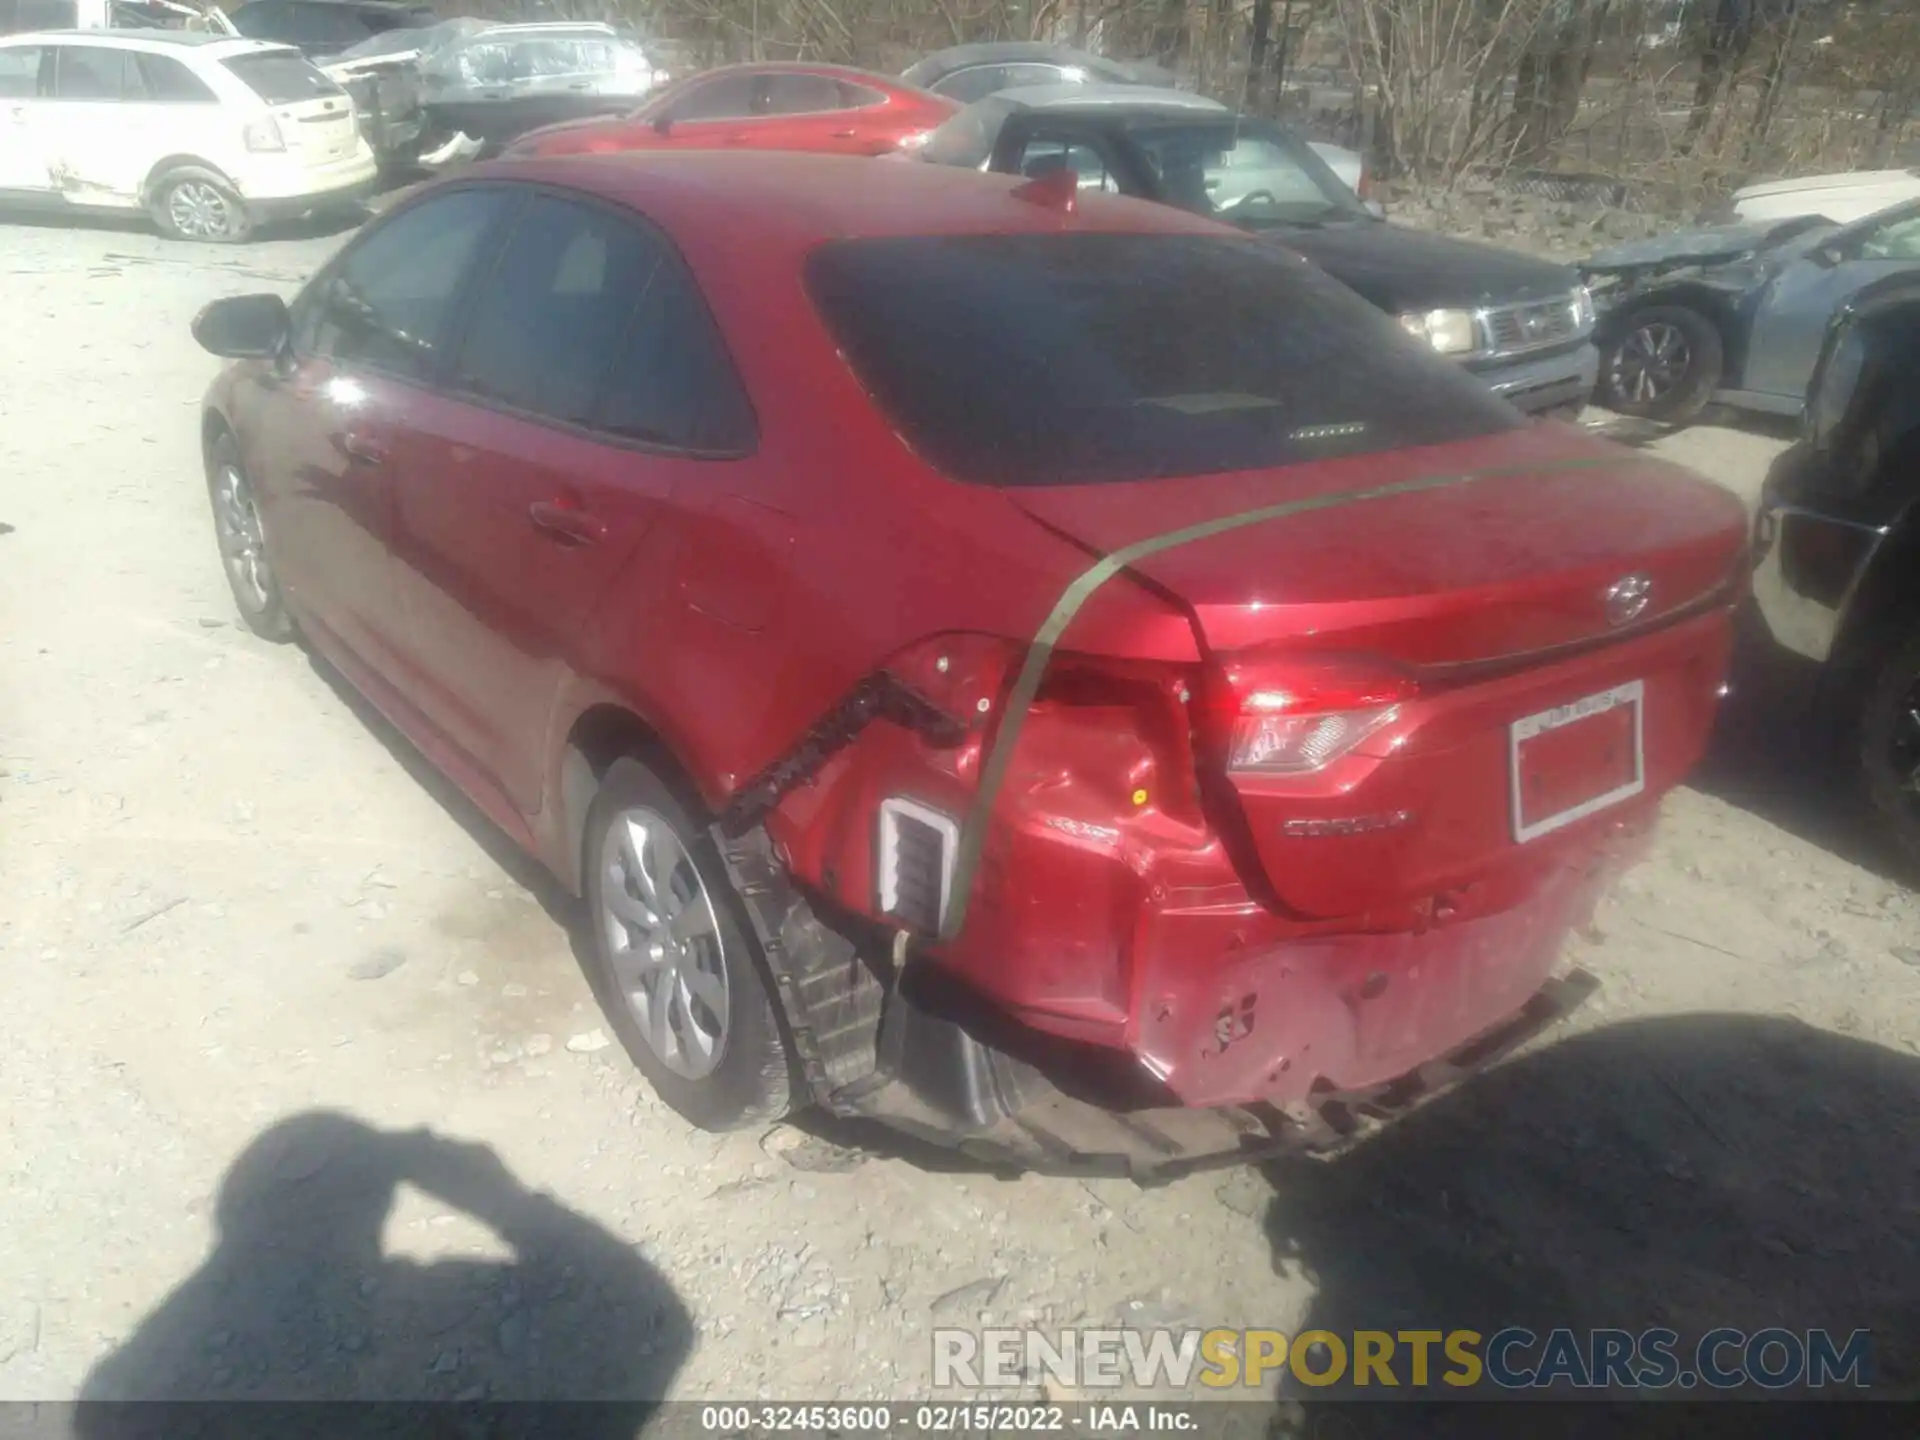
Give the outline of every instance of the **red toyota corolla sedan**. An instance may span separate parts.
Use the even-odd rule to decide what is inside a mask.
[[[914,146],[961,108],[955,102],[880,74],[849,67],[800,63],[758,63],[723,67],[698,74],[664,88],[627,116],[584,119],[547,126],[518,137],[505,151],[516,158],[644,150],[736,148],[874,156]]]
[[[585,899],[595,979],[613,1028],[663,1098],[699,1126],[732,1127],[810,1102],[1038,1164],[1168,1164],[1233,1146],[1300,1141],[1470,1067],[1540,1021],[1560,948],[1709,738],[1745,569],[1742,507],[1691,474],[1557,424],[1535,425],[1297,256],[1179,211],[1006,178],[815,157],[707,154],[494,163],[422,190],[365,229],[287,307],[271,295],[217,301],[194,321],[202,345],[236,361],[210,389],[201,424],[218,541],[240,610],[262,636],[303,635],[509,833]]]

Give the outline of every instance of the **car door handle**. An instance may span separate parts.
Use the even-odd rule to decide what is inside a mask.
[[[829,138],[838,139],[850,139],[857,138],[859,131],[852,129],[848,129],[832,132],[830,132]]]
[[[337,436],[337,445],[343,455],[351,462],[368,465],[379,465],[389,457],[386,446],[362,431],[349,430]]]
[[[529,507],[528,516],[534,527],[565,543],[579,545],[596,543],[606,535],[607,527],[604,521],[582,510],[556,502],[536,502]]]

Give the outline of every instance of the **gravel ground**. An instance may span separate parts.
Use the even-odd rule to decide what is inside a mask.
[[[292,649],[258,643],[236,623],[216,561],[196,447],[196,404],[215,368],[185,328],[199,304],[226,293],[295,286],[338,240],[276,239],[235,252],[168,244],[134,229],[0,227],[8,339],[0,351],[0,1065],[0,1399],[106,1394],[497,1396],[617,1393],[843,1399],[924,1393],[935,1323],[1392,1324],[1401,1313],[1450,1327],[1511,1304],[1586,1323],[1882,1326],[1882,1373],[1911,1376],[1920,1202],[1913,1127],[1920,1091],[1920,907],[1794,751],[1777,674],[1743,692],[1701,785],[1672,798],[1659,848],[1570,954],[1606,981],[1599,998],[1551,1042],[1339,1161],[1198,1175],[1167,1187],[949,1173],[797,1131],[718,1138],[694,1132],[653,1102],[601,1030],[551,890],[389,731]],[[1640,441],[1750,495],[1780,440],[1710,425]]]

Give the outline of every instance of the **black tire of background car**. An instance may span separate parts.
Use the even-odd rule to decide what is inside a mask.
[[[243,592],[222,556],[221,569],[243,621],[253,633],[263,639],[277,643],[287,642],[295,636],[295,625],[285,606],[269,563],[264,582],[268,597],[264,606],[255,607]],[[208,455],[207,478],[209,502],[217,511],[219,504],[217,488],[222,467],[230,466],[245,475],[237,443],[231,434],[223,432],[210,448]]]
[[[591,918],[589,978],[605,1016],[630,1057],[663,1102],[696,1127],[710,1131],[730,1131],[776,1122],[793,1108],[795,1072],[787,1040],[773,1009],[771,979],[737,895],[705,825],[689,818],[695,807],[638,760],[620,759],[609,766],[588,813],[585,832],[583,889]],[[605,873],[597,860],[607,828],[624,807],[645,806],[668,820],[690,856],[712,900],[721,937],[730,1013],[719,1064],[708,1075],[694,1080],[674,1073],[653,1053],[619,987],[600,917]]]
[[[1907,633],[1887,645],[1867,695],[1860,726],[1860,762],[1868,800],[1890,838],[1915,868],[1920,868],[1920,794],[1914,789],[1912,776],[1897,769],[1893,756],[1903,726],[1914,724],[1909,714],[1920,696],[1920,615],[1910,614]]]
[[[1617,322],[1615,338],[1608,343],[1601,357],[1598,399],[1604,406],[1626,416],[1672,424],[1682,424],[1694,418],[1708,404],[1721,379],[1724,367],[1724,343],[1717,326],[1708,316],[1685,306],[1649,306],[1626,315]],[[1680,332],[1689,349],[1688,366],[1680,382],[1666,394],[1651,401],[1638,401],[1621,395],[1615,385],[1615,366],[1622,346],[1635,332],[1654,324],[1670,325]]]
[[[149,191],[149,213],[160,232],[171,239],[210,243],[234,244],[246,242],[252,235],[252,221],[244,203],[228,181],[215,171],[197,166],[178,166],[166,172],[154,182]],[[226,233],[216,237],[193,236],[182,233],[173,222],[169,202],[175,189],[188,182],[208,185],[220,194],[231,216],[231,223]]]

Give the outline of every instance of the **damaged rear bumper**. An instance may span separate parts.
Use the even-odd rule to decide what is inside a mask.
[[[1126,1176],[1143,1182],[1284,1153],[1330,1150],[1412,1109],[1494,1063],[1564,1019],[1599,987],[1592,975],[1579,969],[1543,980],[1512,1012],[1448,1051],[1372,1086],[1320,1088],[1301,1101],[1201,1107],[1129,1106],[1105,1103],[1072,1076],[1056,1076],[979,1039],[960,1024],[897,994],[889,998],[879,1036],[878,1065],[873,1081],[834,1098],[827,1108],[844,1117],[871,1120],[920,1140],[951,1148],[990,1168],[1049,1173]]]
[[[1195,984],[1182,1003],[1158,1007],[1136,1045],[1117,1051],[1036,1033],[957,989],[941,967],[886,954],[882,945],[822,924],[795,896],[763,833],[716,838],[754,922],[813,1102],[839,1117],[869,1120],[1001,1168],[1151,1179],[1271,1153],[1336,1146],[1371,1122],[1385,1121],[1505,1055],[1559,1021],[1598,986],[1582,972],[1553,977],[1567,930],[1586,924],[1611,878],[1644,852],[1651,816],[1612,826],[1607,836],[1510,909],[1412,933],[1325,937],[1273,946]]]

